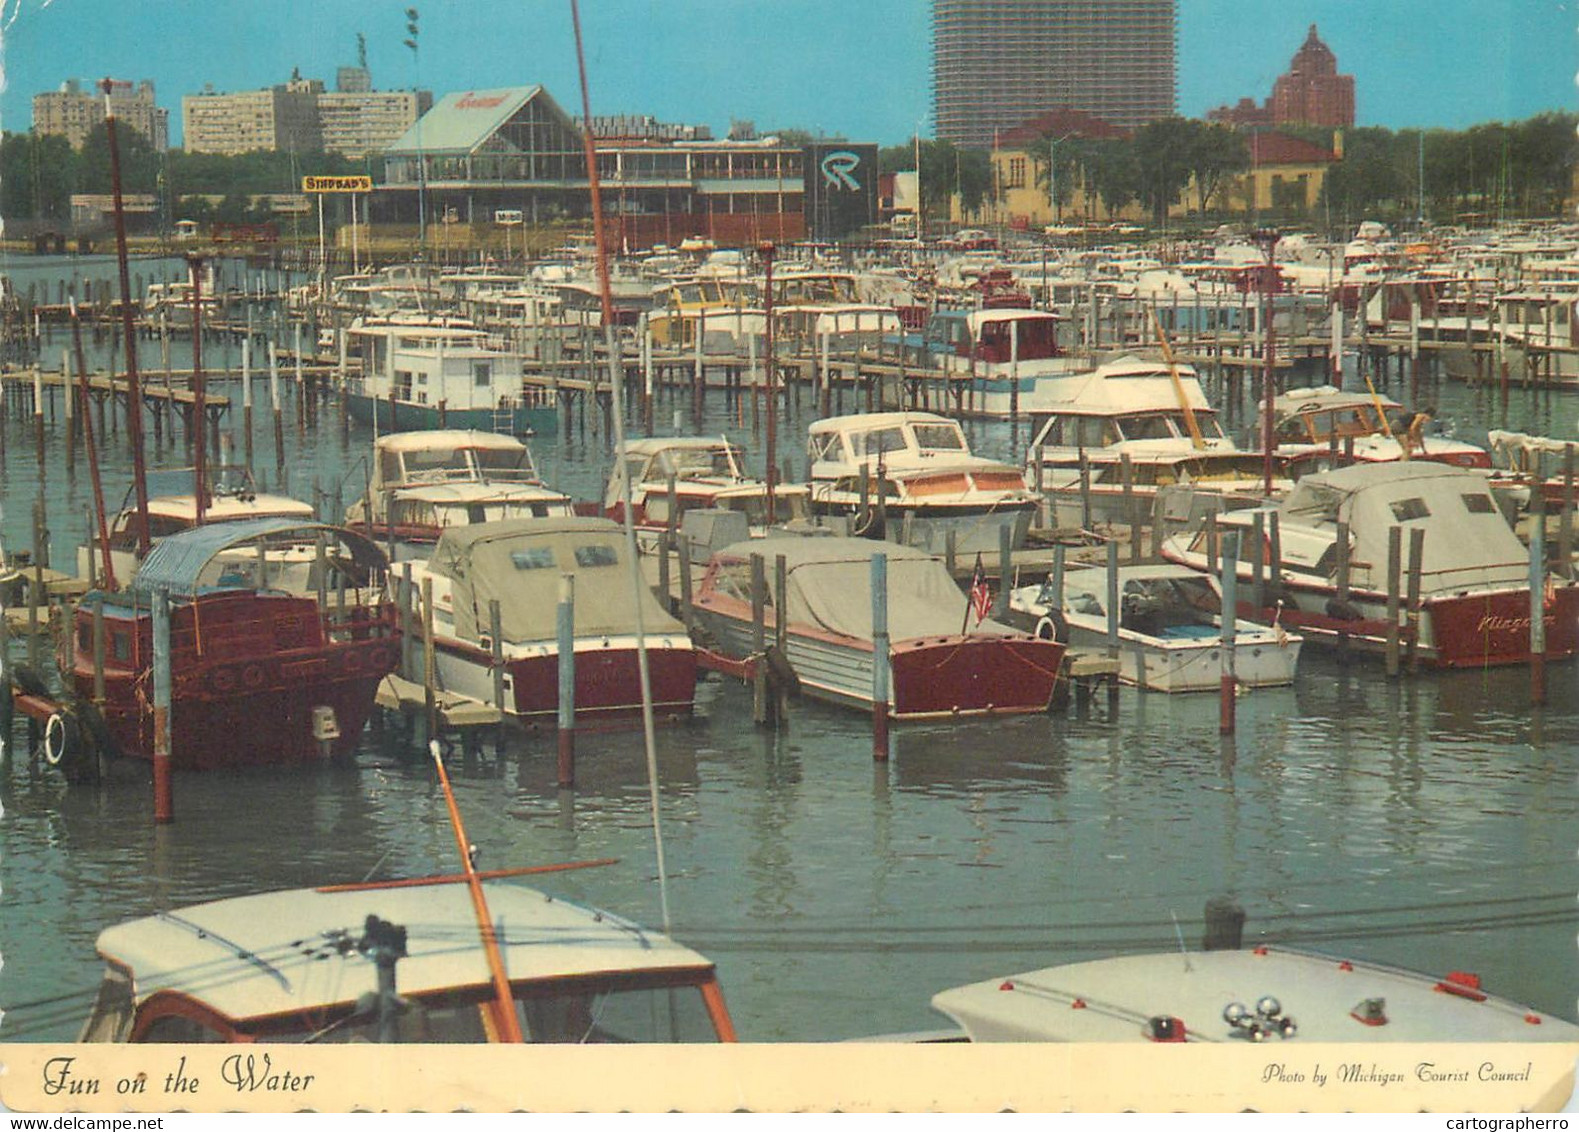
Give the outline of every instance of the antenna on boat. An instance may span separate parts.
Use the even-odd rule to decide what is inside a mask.
[[[570,0],[581,95],[584,151],[591,198],[602,321],[611,383],[612,411],[617,467],[626,470],[628,457],[624,421],[623,370],[615,334],[613,306],[599,178],[577,0]],[[630,476],[620,477],[623,526],[633,594],[644,741],[663,930],[666,934],[671,931],[665,858],[660,819],[653,697],[642,605],[642,586],[633,516]],[[774,474],[770,465],[768,472],[770,485]]]
[[[446,802],[453,831],[455,835],[495,993],[495,999],[488,1007],[499,1040],[515,1043],[524,1042],[492,919],[488,909],[480,878],[475,868],[475,847],[468,841],[443,761],[439,741],[431,740],[429,746]]]
[[[1177,913],[1170,909],[1170,914],[1178,941],[1180,952],[1184,962],[1184,968],[1187,972],[1193,970],[1190,960],[1189,953],[1182,932]]]

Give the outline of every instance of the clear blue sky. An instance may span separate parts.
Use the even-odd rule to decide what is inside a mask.
[[[721,133],[733,118],[752,119],[762,129],[796,127],[891,145],[907,138],[930,107],[930,4],[925,0],[582,0],[594,113],[648,113],[666,121],[708,123]],[[1263,100],[1314,22],[1356,84],[1360,125],[1458,127],[1579,106],[1579,0],[1181,0],[1179,18],[1179,110],[1191,117],[1243,96]],[[212,83],[219,90],[251,89],[283,81],[295,67],[332,85],[335,66],[354,62],[356,32],[365,33],[375,87],[409,87],[417,78],[405,39],[403,0],[0,0],[6,88],[0,98],[0,128],[25,131],[31,123],[30,96],[72,77],[152,78],[178,138],[180,96]],[[415,0],[420,11],[420,81],[437,92],[541,82],[570,113],[580,112],[568,0]]]

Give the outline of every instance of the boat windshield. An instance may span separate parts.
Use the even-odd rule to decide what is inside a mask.
[[[962,452],[968,449],[962,432],[956,424],[947,424],[917,424],[912,426],[918,448],[923,449],[958,451]]]
[[[734,451],[730,445],[720,445],[712,448],[680,448],[667,450],[662,455],[660,472],[663,477],[672,474],[681,479],[709,477],[739,478],[739,473]]]

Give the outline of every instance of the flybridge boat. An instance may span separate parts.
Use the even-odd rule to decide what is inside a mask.
[[[506,712],[530,724],[553,720],[558,706],[557,602],[562,574],[575,577],[575,710],[577,727],[624,724],[640,717],[636,611],[620,525],[603,518],[548,518],[479,523],[444,529],[429,561],[414,570],[414,581],[432,578],[437,668],[441,688],[483,703],[494,703],[494,660],[490,603],[498,600]],[[640,599],[655,711],[660,717],[677,718],[691,715],[696,679],[695,654],[685,628],[643,586]]]
[[[520,355],[491,345],[487,334],[465,319],[401,317],[362,319],[349,330],[362,370],[351,378],[347,390],[347,407],[352,416],[385,431],[459,427],[521,435],[552,430],[557,420],[553,401],[525,389]]]
[[[1059,527],[1082,527],[1101,522],[1133,520],[1124,508],[1137,505],[1150,515],[1158,491],[1178,484],[1229,494],[1259,492],[1265,487],[1262,455],[1240,451],[1224,433],[1193,369],[1127,355],[1045,387],[1035,404],[1036,433],[1028,451],[1027,478],[1034,482],[1040,465],[1041,486],[1052,502]],[[1081,462],[1089,468],[1089,490],[1081,496]]]
[[[815,516],[851,516],[855,533],[883,538],[885,521],[909,544],[934,553],[944,553],[950,530],[954,531],[956,553],[998,552],[1001,528],[1008,527],[1012,546],[1022,546],[1040,503],[1018,469],[998,461],[972,455],[960,424],[943,416],[914,411],[850,415],[819,420],[809,427],[808,455],[811,471],[811,505]]]
[[[873,623],[870,578],[873,554],[887,553],[890,653],[890,702],[895,719],[1037,712],[1049,707],[1066,647],[1056,640],[1039,639],[991,621],[978,621],[941,562],[918,550],[860,539],[813,537],[739,543],[715,553],[700,585],[692,611],[725,658],[739,662],[752,656],[753,606],[751,555],[763,554],[771,578],[775,556],[786,557],[786,608],[777,609],[772,594],[764,594],[766,627],[770,637],[784,618],[786,657],[807,694],[846,706],[872,706]]]
[[[287,556],[305,561],[301,582],[325,595],[339,595],[342,576],[357,596],[386,563],[375,546],[351,532],[310,522],[265,518],[205,526],[170,535],[153,547],[126,592],[88,596],[76,607],[72,641],[62,643],[61,668],[77,700],[47,721],[47,760],[68,770],[94,746],[103,752],[151,760],[154,746],[152,697],[153,601],[160,590],[170,595],[172,765],[181,770],[312,760],[351,752],[371,711],[378,682],[398,664],[399,643],[392,604],[382,601],[344,606],[276,588]],[[104,623],[104,703],[95,716],[82,706],[94,696],[94,610],[102,608]]]
[[[377,540],[389,540],[396,560],[427,556],[444,528],[472,523],[521,518],[568,517],[574,513],[570,497],[546,487],[539,476],[529,448],[521,440],[498,433],[473,430],[433,430],[391,434],[377,439],[367,496],[347,510],[346,524]]]
[[[1077,363],[1063,353],[1057,342],[1058,319],[1048,312],[1025,309],[987,308],[973,310],[939,311],[930,318],[922,339],[922,364],[945,372],[952,380],[969,379],[962,396],[961,411],[973,415],[1008,419],[1014,411],[1027,416],[1048,385],[1077,372]]]
[[[627,465],[613,467],[603,501],[605,515],[618,521],[623,517],[624,476],[629,476],[633,520],[639,529],[643,550],[652,548],[657,535],[670,525],[669,480],[674,479],[676,515],[671,518],[677,527],[684,512],[699,507],[744,512],[753,535],[763,535],[769,527],[806,518],[810,512],[806,485],[775,484],[773,516],[767,513],[767,482],[745,475],[743,451],[725,438],[635,438],[626,442]]]
[[[1443,436],[1425,434],[1422,422],[1414,428],[1408,423],[1418,415],[1406,412],[1398,402],[1363,392],[1339,390],[1331,385],[1289,390],[1274,399],[1274,435],[1278,460],[1293,470],[1329,461],[1335,453],[1343,458],[1371,462],[1415,459],[1470,468],[1491,468],[1491,459],[1487,450]]]
[[[239,465],[217,465],[208,470],[209,497],[204,512],[204,524],[218,524],[257,519],[287,519],[303,522],[315,520],[312,505],[291,497],[258,492],[249,470]],[[197,525],[197,499],[191,488],[194,472],[190,469],[152,473],[148,506],[149,542],[192,529]],[[130,488],[121,509],[110,522],[108,541],[115,578],[124,585],[137,572],[138,519]],[[78,576],[90,577],[103,559],[96,534],[91,532],[88,543],[78,548]]]
[[[192,1042],[296,1043],[403,1042],[485,1042],[501,1040],[491,1009],[496,991],[466,877],[451,877],[282,891],[223,899],[137,919],[103,930],[96,943],[106,973],[78,1041],[151,1043]],[[531,1043],[711,1042],[736,1040],[713,962],[689,948],[626,919],[500,879],[496,874],[479,874],[521,1036]]]
[[[1221,598],[1212,579],[1183,565],[1165,564],[1121,566],[1117,571],[1118,612],[1116,630],[1121,680],[1161,692],[1218,691],[1222,683],[1222,623]],[[1063,618],[1072,645],[1097,650],[1109,647],[1108,574],[1101,568],[1076,568],[1064,573],[1062,594],[1054,592],[1051,578],[1041,586],[1022,587],[1011,591],[1010,608],[1020,619],[1034,619],[1037,636],[1055,632],[1054,618]],[[1234,625],[1236,683],[1247,688],[1286,685],[1293,681],[1302,638],[1279,627],[1265,627],[1237,618]]]
[[[1240,532],[1238,571],[1241,595],[1250,596],[1258,556],[1253,533],[1255,515],[1262,515],[1264,532],[1277,515],[1283,569],[1271,588],[1281,594],[1281,608],[1255,609],[1251,600],[1240,601],[1240,613],[1267,624],[1275,617],[1313,642],[1328,645],[1344,640],[1360,651],[1381,651],[1386,646],[1389,528],[1402,527],[1402,553],[1407,555],[1411,530],[1423,530],[1417,653],[1424,662],[1444,668],[1526,663],[1530,657],[1531,600],[1529,555],[1495,501],[1485,472],[1430,462],[1361,463],[1333,471],[1307,474],[1276,506],[1220,514],[1214,526],[1166,540],[1163,555],[1197,570],[1210,571],[1226,530]],[[1543,598],[1547,659],[1571,657],[1579,648],[1579,585],[1549,583]],[[1339,523],[1348,527],[1349,592],[1346,601],[1339,597]],[[1207,546],[1208,530],[1216,531],[1217,548]]]

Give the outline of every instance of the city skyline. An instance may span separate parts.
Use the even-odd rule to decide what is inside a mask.
[[[5,88],[0,94],[0,128],[21,133],[31,127],[31,98],[71,78],[151,79],[175,126],[181,97],[204,89],[247,90],[283,83],[294,69],[332,84],[336,67],[355,62],[357,32],[364,33],[374,85],[383,90],[420,86],[440,96],[448,91],[540,83],[574,112],[580,111],[569,6],[561,0],[523,0],[519,3],[420,3],[419,59],[404,46],[406,0],[268,0],[248,7],[165,0],[134,6],[99,0],[0,0]],[[874,0],[854,6],[819,0],[742,4],[726,0],[606,0],[584,5],[582,15],[594,114],[648,114],[665,121],[708,125],[721,136],[734,118],[751,120],[762,130],[791,128],[889,145],[931,134],[931,5],[925,0]],[[1264,100],[1314,22],[1344,71],[1357,77],[1357,126],[1452,128],[1574,108],[1579,13],[1556,1],[1391,0],[1370,5],[1334,0],[1268,6],[1253,0],[1180,0],[1178,51],[1179,113],[1191,118],[1244,97]]]

